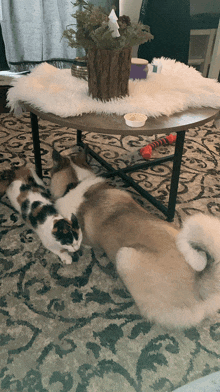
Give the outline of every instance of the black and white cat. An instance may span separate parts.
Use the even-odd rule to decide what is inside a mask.
[[[45,247],[59,257],[65,264],[71,264],[72,258],[69,252],[76,252],[80,247],[82,239],[82,232],[78,225],[78,221],[75,215],[72,213],[70,219],[66,219],[58,213],[51,200],[42,180],[37,175],[33,169],[29,169],[26,167],[22,167],[14,170],[7,170],[0,174],[0,193],[2,196],[5,192],[14,208],[21,214],[23,219],[27,222],[38,235]]]

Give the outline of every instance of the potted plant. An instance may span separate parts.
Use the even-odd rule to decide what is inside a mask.
[[[63,37],[67,39],[69,46],[74,48],[81,47],[85,49],[87,57],[88,79],[89,94],[94,98],[100,99],[104,101],[108,101],[112,98],[121,97],[128,95],[128,84],[130,72],[132,46],[141,44],[152,39],[149,26],[144,25],[140,23],[131,23],[130,18],[124,15],[117,18],[113,9],[110,15],[101,7],[97,7],[90,3],[84,0],[77,0],[72,6],[79,8],[75,13],[71,15],[76,21],[76,28],[72,29],[72,25],[68,26],[63,33]]]

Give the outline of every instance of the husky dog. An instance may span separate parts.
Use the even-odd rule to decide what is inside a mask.
[[[83,233],[83,240],[92,246],[98,246],[102,248],[110,259],[114,261],[118,272],[134,299],[142,315],[151,321],[157,322],[163,325],[173,327],[186,327],[195,325],[214,313],[220,308],[220,221],[215,217],[197,214],[187,219],[180,231],[174,225],[156,218],[135,202],[129,193],[112,187],[102,177],[96,177],[86,162],[84,152],[80,153],[75,157],[63,157],[55,150],[52,155],[54,163],[51,181],[51,193],[56,201],[55,206],[60,213],[69,220],[72,214],[76,215]]]
[[[79,249],[82,239],[82,233],[79,227],[77,219],[74,214],[70,214],[70,219],[66,219],[59,214],[50,200],[49,195],[46,191],[44,184],[33,170],[26,167],[22,167],[14,170],[7,170],[0,174],[0,193],[2,196],[5,192],[14,208],[21,214],[23,218],[32,228],[38,235],[46,248],[55,254],[59,256],[61,260],[67,264],[72,263],[72,256],[67,252],[74,252]]]

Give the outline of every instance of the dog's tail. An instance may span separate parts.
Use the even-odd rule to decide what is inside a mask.
[[[192,216],[187,219],[184,223],[182,228],[177,236],[176,241],[177,247],[184,257],[187,263],[196,271],[203,271],[211,261],[214,263],[220,260],[220,220],[215,217],[199,213]]]
[[[161,280],[161,276],[157,271],[153,273],[151,278],[150,268],[146,262],[151,256],[153,261],[157,256],[148,254],[148,257],[142,252],[132,248],[121,248],[116,255],[116,266],[119,274],[123,280],[139,308],[142,315],[150,320],[158,322],[164,325],[175,327],[187,327],[195,325],[216,312],[220,309],[220,243],[219,239],[220,233],[220,220],[214,217],[201,214],[196,214],[185,221],[181,230],[177,236],[176,241],[178,250],[182,253],[186,261],[192,267],[192,282],[194,279],[193,291],[189,293],[179,301],[177,296],[172,303],[173,296],[172,291],[172,285],[168,283],[166,289],[166,277],[164,281],[164,285],[159,283],[156,294],[150,291],[149,286],[149,282],[156,286]]]
[[[214,263],[210,265],[211,268],[205,268],[204,272],[195,272],[195,283],[193,291],[187,292],[187,288],[182,290],[181,299],[179,296],[179,290],[172,287],[172,279],[163,278],[159,272],[155,270],[151,271],[150,264],[146,263],[146,257],[151,258],[151,254],[147,256],[143,253],[133,248],[128,248],[124,247],[119,249],[116,256],[116,267],[118,272],[131,294],[143,317],[146,317],[149,321],[156,322],[168,327],[175,328],[191,327],[198,324],[204,319],[213,315],[220,309],[220,262],[214,267]],[[158,255],[153,255],[153,263]],[[184,282],[183,277],[183,285],[186,283],[186,287],[188,282]]]

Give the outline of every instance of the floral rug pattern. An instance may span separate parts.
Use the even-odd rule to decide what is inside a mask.
[[[82,248],[74,255],[72,265],[62,265],[57,257],[44,248],[38,238],[12,207],[7,197],[3,196],[0,201],[0,358],[0,390],[15,392],[146,392],[169,392],[191,381],[220,370],[220,312],[208,320],[203,321],[198,327],[181,330],[168,330],[141,318],[132,298],[119,278],[113,265],[101,250]],[[220,166],[219,162],[220,134],[212,122],[201,127],[187,131],[177,203],[175,221],[178,226],[186,216],[199,211],[220,216]],[[34,163],[33,149],[29,114],[16,118],[9,114],[1,114],[0,119],[0,170],[21,165],[28,161]],[[141,160],[137,150],[150,142],[153,138],[112,136],[84,133],[85,141],[116,167],[124,167],[129,163]],[[52,147],[69,154],[76,142],[76,131],[40,120],[40,134],[45,184],[49,185]],[[167,163],[147,170],[131,174],[134,179],[162,201],[167,202],[172,163]],[[163,215],[133,191],[128,189],[143,206],[164,219]],[[173,146],[155,149],[153,156],[162,156],[173,151]],[[115,179],[112,183],[121,188],[127,188],[120,179]],[[92,160],[95,171],[100,174],[104,170]]]

